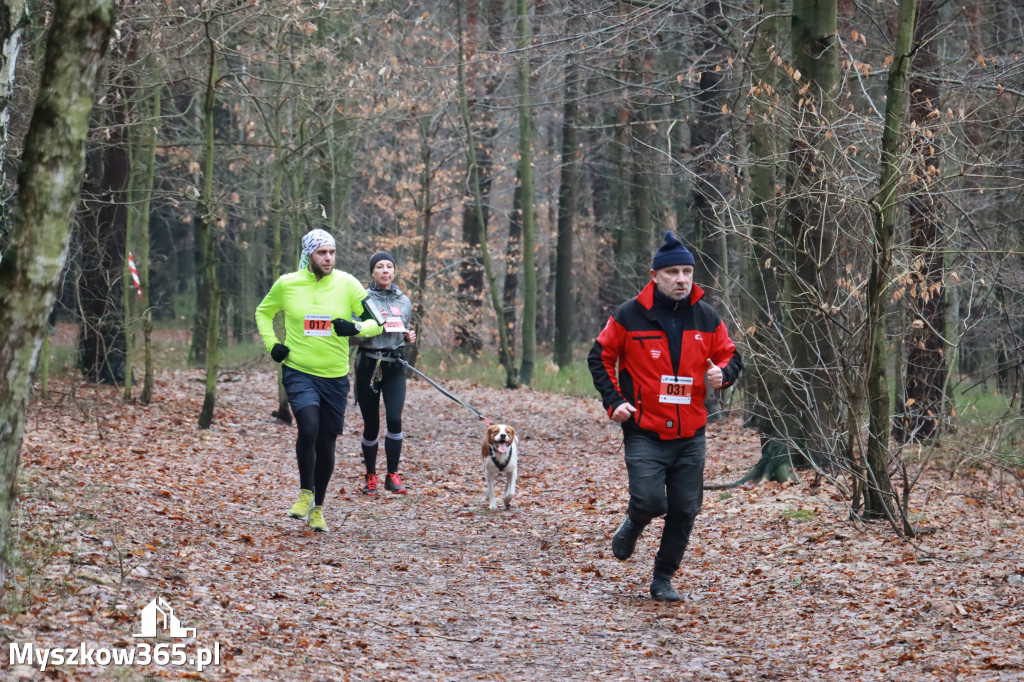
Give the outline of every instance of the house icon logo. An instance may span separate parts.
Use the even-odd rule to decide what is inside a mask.
[[[172,608],[166,600],[158,596],[149,602],[141,611],[142,632],[132,634],[134,638],[150,637],[157,638],[159,630],[166,631],[170,638],[185,638],[189,636],[196,636],[196,628],[187,628],[182,626],[179,620],[174,614]]]

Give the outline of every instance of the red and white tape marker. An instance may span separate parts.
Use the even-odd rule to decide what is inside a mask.
[[[130,270],[134,283],[134,285],[137,290],[139,298],[142,298],[141,283],[137,272],[132,253],[128,252],[128,261]]]

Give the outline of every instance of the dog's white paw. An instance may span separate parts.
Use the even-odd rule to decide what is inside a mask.
[[[496,501],[492,501],[488,504],[488,508],[491,510],[495,510],[497,509],[497,505]]]

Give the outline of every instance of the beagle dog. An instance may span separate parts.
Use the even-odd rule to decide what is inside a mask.
[[[482,448],[482,458],[487,488],[486,495],[489,508],[493,510],[497,507],[494,489],[497,476],[504,471],[506,479],[503,501],[506,509],[511,508],[516,486],[518,457],[517,458],[518,443],[514,428],[504,424],[495,424],[488,427]]]

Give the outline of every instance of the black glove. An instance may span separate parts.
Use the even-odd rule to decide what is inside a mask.
[[[283,361],[291,350],[285,345],[280,343],[276,343],[269,352],[274,361],[279,363]]]
[[[337,318],[331,321],[336,335],[343,337],[353,336],[359,333],[360,329],[356,324],[349,320],[341,318]]]

